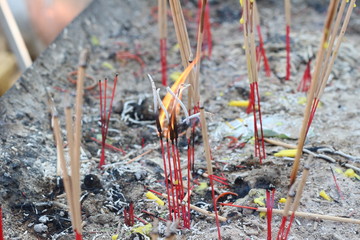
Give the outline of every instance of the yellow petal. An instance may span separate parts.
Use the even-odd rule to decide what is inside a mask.
[[[152,229],[152,225],[149,223],[147,224],[146,225],[134,228],[130,231],[135,232],[136,232],[147,235],[148,234],[150,233]]]
[[[153,193],[149,191],[145,194],[148,199],[155,200],[155,202],[159,205],[164,206],[165,204],[164,202]]]
[[[255,203],[262,207],[266,207],[265,206],[264,198],[266,197],[258,197],[260,198],[256,198],[254,199],[254,203]]]
[[[279,157],[295,157],[296,155],[297,149],[289,149],[285,150],[282,150],[274,154],[274,156]]]
[[[328,196],[324,190],[322,190],[319,194],[321,197],[328,201],[332,201],[332,198]]]
[[[249,103],[249,101],[237,101],[233,100],[229,102],[228,105],[228,106],[243,107],[248,107]]]

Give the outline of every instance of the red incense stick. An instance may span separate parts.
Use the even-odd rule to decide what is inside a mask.
[[[0,204],[0,240],[4,240],[3,227],[2,211],[2,207]]]

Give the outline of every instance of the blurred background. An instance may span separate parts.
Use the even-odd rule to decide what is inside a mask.
[[[91,0],[0,0],[0,91],[0,96],[11,86],[25,68],[53,41],[66,25],[67,25],[82,11],[88,6]],[[17,64],[19,57],[25,59],[23,64]],[[26,45],[22,48],[18,41],[22,42],[21,37]],[[15,45],[20,46],[19,50],[15,50]],[[17,24],[19,31],[15,30]],[[16,40],[10,36],[15,35]]]

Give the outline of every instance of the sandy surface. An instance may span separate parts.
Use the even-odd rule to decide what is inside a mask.
[[[63,129],[65,130],[63,108],[68,101],[73,101],[75,87],[67,81],[67,74],[76,69],[79,52],[85,47],[90,48],[90,61],[87,72],[94,80],[108,78],[112,80],[115,72],[119,72],[119,81],[115,99],[115,111],[110,122],[109,143],[125,150],[125,155],[115,151],[107,150],[107,165],[102,172],[97,168],[100,146],[90,138],[100,136],[98,89],[86,91],[84,97],[82,175],[95,174],[100,180],[102,188],[89,189],[83,188],[82,212],[84,224],[84,239],[107,239],[119,232],[119,239],[135,239],[131,234],[130,227],[125,226],[122,212],[125,205],[115,201],[115,196],[123,202],[134,202],[136,215],[150,223],[152,219],[140,211],[144,209],[166,218],[167,210],[146,199],[144,185],[165,193],[161,154],[154,123],[148,123],[151,119],[152,100],[150,83],[145,75],[135,76],[140,64],[130,60],[121,62],[114,59],[116,51],[128,51],[141,57],[146,64],[144,73],[151,73],[160,88],[160,70],[156,22],[148,10],[156,3],[141,1],[96,1],[58,37],[8,93],[0,99],[0,140],[0,199],[3,207],[5,239],[74,239],[66,210],[61,206],[67,202],[56,184],[56,153],[51,128],[45,88],[52,94],[59,111]],[[239,117],[250,124],[239,131],[251,132],[251,115],[247,115],[244,109],[227,106],[230,100],[247,100],[249,91],[243,46],[243,34],[239,26],[239,7],[236,2],[211,1],[213,52],[211,59],[204,59],[201,68],[201,96],[207,112],[209,133],[216,175],[223,173],[231,185],[226,189],[217,186],[218,193],[240,191],[246,185],[252,191],[235,202],[248,206],[256,206],[253,198],[264,195],[263,188],[272,183],[276,187],[275,208],[283,209],[284,203],[278,203],[280,198],[286,197],[292,160],[274,157],[273,153],[284,148],[266,145],[267,157],[261,166],[253,157],[253,145],[250,140],[243,148],[228,148],[230,139],[225,137],[238,132],[226,129],[227,123],[235,123]],[[360,53],[357,25],[358,10],[355,10],[349,32],[344,41],[306,142],[306,147],[331,147],[355,158],[323,153],[337,161],[332,164],[320,158],[314,158],[299,210],[307,212],[360,219],[358,208],[360,201],[359,181],[345,176],[340,171],[345,171],[344,162],[359,168],[360,147],[357,141],[360,135],[359,119],[360,71],[358,61]],[[265,46],[272,71],[271,77],[267,78],[261,69],[259,87],[262,98],[261,103],[265,129],[288,135],[290,139],[276,139],[295,145],[299,133],[303,115],[305,94],[296,91],[304,71],[309,52],[316,54],[325,15],[323,5],[305,4],[300,1],[294,3],[292,37],[292,81],[284,81],[285,65],[284,27],[282,5],[269,2],[264,4],[262,0],[259,5],[262,16]],[[266,219],[261,218],[258,213],[230,207],[221,207],[218,212],[229,220],[221,225],[222,239],[266,239],[267,226]],[[296,218],[289,239],[360,239],[359,225],[301,218]],[[215,220],[193,213],[191,230],[178,230],[178,239],[217,239]],[[133,100],[138,104],[137,111],[143,114],[142,125],[126,122],[121,116],[121,107]],[[176,43],[175,33],[169,17],[168,64],[180,64],[179,52],[173,47]],[[196,140],[196,169],[206,169],[201,136],[198,128]],[[194,193],[192,204],[204,202],[212,209],[211,190],[207,189]],[[34,232],[34,226],[40,223],[40,216],[48,216],[47,231],[40,233]],[[195,46],[196,24],[190,21],[188,25],[191,42]],[[344,198],[339,197],[330,168],[334,170]],[[273,216],[273,238],[277,233],[280,223],[280,216]],[[127,161],[150,149],[154,150],[129,165]],[[334,200],[328,201],[318,196],[322,189]],[[180,144],[181,160],[186,161],[186,147]],[[195,7],[190,1],[186,6],[190,13],[195,14]],[[169,74],[183,70],[179,65],[169,69]],[[165,232],[165,222],[160,222],[160,234]],[[304,162],[309,156],[305,154],[300,167],[300,177]],[[241,179],[248,184],[242,185],[235,179]],[[206,178],[199,177],[199,182],[207,182]],[[135,9],[130,15],[128,9]],[[136,226],[143,225],[138,220]],[[245,141],[239,136],[239,142]]]

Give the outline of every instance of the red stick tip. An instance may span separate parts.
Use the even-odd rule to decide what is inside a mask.
[[[82,234],[77,232],[77,230],[75,230],[75,232],[76,240],[82,240]]]

